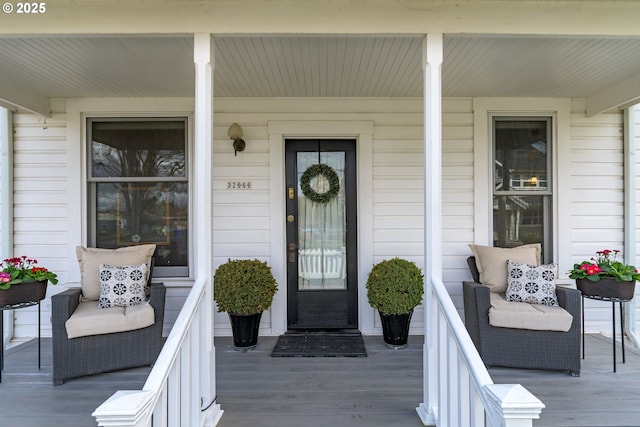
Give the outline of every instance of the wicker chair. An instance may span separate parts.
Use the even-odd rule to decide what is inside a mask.
[[[479,283],[479,274],[474,257],[469,257],[467,260],[474,282],[463,281],[465,325],[484,363],[489,366],[558,370],[567,370],[574,376],[580,376],[580,338],[581,294],[578,290],[557,286],[556,293],[559,304],[573,316],[571,327],[568,332],[515,329],[491,326],[489,322],[490,294],[489,288]]]
[[[154,324],[145,328],[130,331],[98,335],[87,336],[69,339],[65,325],[66,321],[78,306],[81,292],[80,288],[69,289],[52,297],[53,376],[53,385],[61,385],[67,379],[94,374],[135,367],[150,365],[154,363],[163,345],[162,333],[164,316],[165,296],[166,291],[164,285],[160,283],[152,283],[150,287],[150,303],[154,310]]]

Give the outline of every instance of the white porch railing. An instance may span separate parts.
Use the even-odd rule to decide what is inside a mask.
[[[425,333],[425,402],[416,409],[424,425],[481,427],[532,427],[532,420],[538,418],[544,404],[520,385],[493,383],[449,295],[440,279],[432,279],[425,306],[428,314],[427,329]],[[135,427],[152,426],[215,426],[223,413],[210,395],[215,388],[213,375],[214,355],[210,326],[211,318],[210,285],[208,281],[202,280],[195,283],[142,390],[122,390],[117,392],[94,411],[93,415],[101,426]]]
[[[432,278],[427,297],[425,308],[428,314],[425,335],[425,401],[416,409],[424,425],[449,426],[527,427],[532,426],[532,420],[538,418],[544,404],[519,384],[494,384],[473,343],[442,281],[437,278]]]
[[[212,286],[208,280],[197,280],[191,290],[146,382],[141,390],[119,390],[93,412],[99,426],[136,427],[151,426],[155,427],[178,426],[215,426],[222,414],[211,391],[215,390],[214,377],[214,353],[212,331],[212,301],[208,301],[212,293],[206,291]]]

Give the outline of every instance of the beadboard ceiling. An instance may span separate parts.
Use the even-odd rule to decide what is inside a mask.
[[[421,37],[394,36],[337,36],[265,37],[220,36],[216,38],[215,97],[422,97]],[[191,97],[194,91],[193,37],[185,36],[74,36],[0,37],[0,98],[11,103],[17,92],[48,98],[105,97]],[[640,74],[640,38],[547,37],[450,35],[444,37],[443,96],[514,97],[589,97],[625,81],[635,82]],[[640,96],[640,85],[629,85],[630,98]]]

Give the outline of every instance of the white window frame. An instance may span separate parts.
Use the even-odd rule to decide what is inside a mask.
[[[191,202],[190,168],[189,147],[189,117],[185,115],[172,115],[140,116],[136,115],[118,116],[103,116],[98,115],[85,117],[86,139],[85,137],[86,167],[87,211],[88,243],[95,247],[96,235],[96,196],[95,189],[97,184],[122,181],[153,183],[162,182],[181,182],[187,184],[188,197],[187,228],[187,266],[168,267],[155,265],[154,270],[154,277],[160,277],[164,278],[171,277],[189,277],[190,266],[191,244],[190,233],[192,224],[191,217]],[[147,177],[143,178],[127,177],[108,179],[92,177],[90,170],[92,163],[92,153],[90,147],[91,123],[100,121],[117,123],[122,122],[155,121],[161,122],[166,121],[185,121],[185,139],[184,143],[185,157],[185,177],[169,178]]]
[[[137,98],[133,99],[115,98],[94,98],[68,99],[55,104],[56,111],[66,113],[67,119],[67,168],[69,178],[67,182],[68,212],[67,243],[68,286],[79,286],[81,279],[75,251],[75,245],[87,246],[89,228],[87,206],[86,123],[87,117],[188,117],[188,162],[193,165],[193,98]],[[189,285],[193,280],[194,252],[193,225],[194,223],[192,198],[189,205],[189,222],[191,226],[189,233],[189,277],[166,278],[162,280],[168,287]],[[189,191],[193,196],[193,166],[189,178]]]
[[[571,117],[571,99],[567,98],[473,98],[474,120],[474,240],[475,244],[492,245],[493,227],[492,209],[493,191],[493,161],[491,127],[491,115],[500,116],[552,116],[553,151],[551,160],[552,170],[552,215],[551,250],[555,262],[562,262],[570,252],[571,233],[570,196],[571,187],[569,177],[563,177],[558,169],[558,164],[568,164],[571,153],[570,139]],[[559,272],[564,266],[565,262],[559,266]]]
[[[489,113],[491,150],[492,167],[491,168],[492,174],[491,183],[492,181],[491,193],[492,205],[495,196],[506,196],[511,195],[548,197],[543,198],[543,205],[551,204],[543,209],[543,229],[548,231],[542,238],[543,255],[544,257],[543,261],[550,262],[553,258],[553,244],[551,236],[553,231],[554,218],[553,211],[553,193],[554,177],[553,164],[552,159],[555,151],[554,128],[554,117],[550,115],[540,114],[528,115],[530,114],[503,114]],[[495,162],[496,158],[495,147],[495,123],[498,121],[512,121],[543,121],[547,122],[546,136],[547,144],[546,174],[547,178],[547,186],[546,190],[522,190],[502,191],[496,194],[495,187]],[[493,240],[493,227],[494,221],[492,208],[492,242]]]

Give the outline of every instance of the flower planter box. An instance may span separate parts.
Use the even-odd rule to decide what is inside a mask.
[[[635,286],[635,281],[618,282],[613,278],[602,278],[598,281],[594,282],[587,279],[576,279],[577,288],[586,296],[607,299],[631,300],[634,296]]]
[[[0,290],[0,307],[20,304],[35,303],[45,298],[48,280],[43,281],[27,282],[12,285],[8,290]]]

